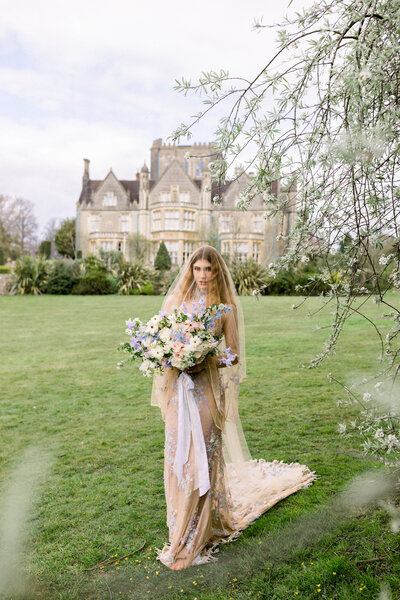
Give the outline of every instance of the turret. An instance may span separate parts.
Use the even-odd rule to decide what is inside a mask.
[[[151,150],[151,176],[152,180],[158,179],[160,175],[159,171],[160,167],[159,164],[160,155],[160,151],[162,144],[162,138],[158,138],[160,139],[154,140]]]
[[[149,189],[149,170],[146,164],[144,164],[141,169],[140,176],[140,189],[143,190],[148,191]]]

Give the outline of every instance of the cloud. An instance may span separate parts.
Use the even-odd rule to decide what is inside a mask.
[[[203,108],[199,96],[185,98],[173,91],[174,79],[184,77],[195,79],[205,70],[226,68],[235,75],[251,75],[260,69],[272,52],[274,37],[269,30],[258,34],[251,31],[254,18],[264,15],[264,22],[271,23],[281,19],[286,9],[284,4],[276,3],[267,7],[264,0],[251,0],[246,4],[239,0],[204,1],[194,5],[182,0],[143,2],[135,0],[86,0],[37,0],[33,3],[22,0],[13,0],[2,13],[0,24],[0,120],[2,134],[0,142],[0,161],[1,193],[23,196],[34,201],[41,226],[50,218],[72,216],[80,191],[83,157],[91,158],[93,177],[104,178],[111,164],[119,178],[134,178],[136,170],[149,156],[149,149],[154,139],[168,136],[177,125]],[[197,141],[211,141],[220,111],[201,124],[194,134]],[[297,0],[296,10],[310,0]]]

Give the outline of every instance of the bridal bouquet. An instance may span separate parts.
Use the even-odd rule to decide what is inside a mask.
[[[150,377],[152,372],[163,373],[165,368],[174,367],[183,371],[203,361],[206,356],[219,356],[220,363],[229,367],[237,356],[227,347],[224,353],[220,353],[217,348],[222,336],[214,331],[215,324],[224,314],[233,309],[223,304],[214,304],[206,308],[204,298],[197,304],[193,302],[193,312],[188,311],[184,302],[180,312],[176,307],[170,315],[162,311],[155,315],[145,324],[137,318],[126,321],[126,332],[130,337],[129,342],[121,343],[120,349],[129,354],[131,359],[141,359],[142,363],[139,367],[144,376]],[[118,368],[125,363],[119,362]]]

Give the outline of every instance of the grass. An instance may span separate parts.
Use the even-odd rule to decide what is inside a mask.
[[[380,463],[361,457],[359,440],[339,438],[336,424],[352,414],[350,409],[337,408],[336,401],[344,396],[340,387],[328,382],[328,371],[347,383],[373,372],[377,367],[378,344],[370,325],[358,315],[349,320],[340,339],[337,352],[319,369],[299,369],[319,352],[328,331],[314,327],[329,325],[328,309],[309,320],[307,311],[320,306],[317,298],[296,311],[290,310],[295,298],[284,297],[244,298],[248,375],[241,387],[241,418],[252,457],[304,463],[319,475],[314,485],[285,499],[250,526],[234,543],[221,547],[219,562],[174,574],[155,560],[155,547],[161,547],[167,539],[163,482],[163,424],[158,409],[149,406],[151,381],[141,376],[136,368],[115,369],[120,356],[115,347],[124,339],[124,320],[135,315],[145,320],[160,309],[160,297],[41,297],[0,297],[1,341],[0,349],[1,395],[0,483],[5,487],[18,459],[29,446],[48,449],[54,458],[52,469],[41,487],[29,523],[31,534],[25,569],[33,581],[29,597],[53,600],[173,598],[208,600],[315,598],[350,600],[377,598],[381,582],[386,581],[395,595],[400,592],[400,562],[395,554],[399,536],[390,531],[389,516],[381,509],[367,508],[314,536],[316,541],[289,549],[292,529],[307,516],[323,524],[330,502],[354,477],[370,469],[382,470]],[[123,556],[143,546],[143,550],[100,570],[84,571],[105,558]],[[381,307],[370,304],[367,309],[384,331],[387,326]],[[378,557],[382,560],[357,562]]]

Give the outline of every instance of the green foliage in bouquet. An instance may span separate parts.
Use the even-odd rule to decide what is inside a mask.
[[[29,294],[38,295],[44,292],[46,287],[48,274],[48,265],[41,257],[37,258],[27,255],[17,259],[12,275],[10,291],[11,295],[24,295]]]

